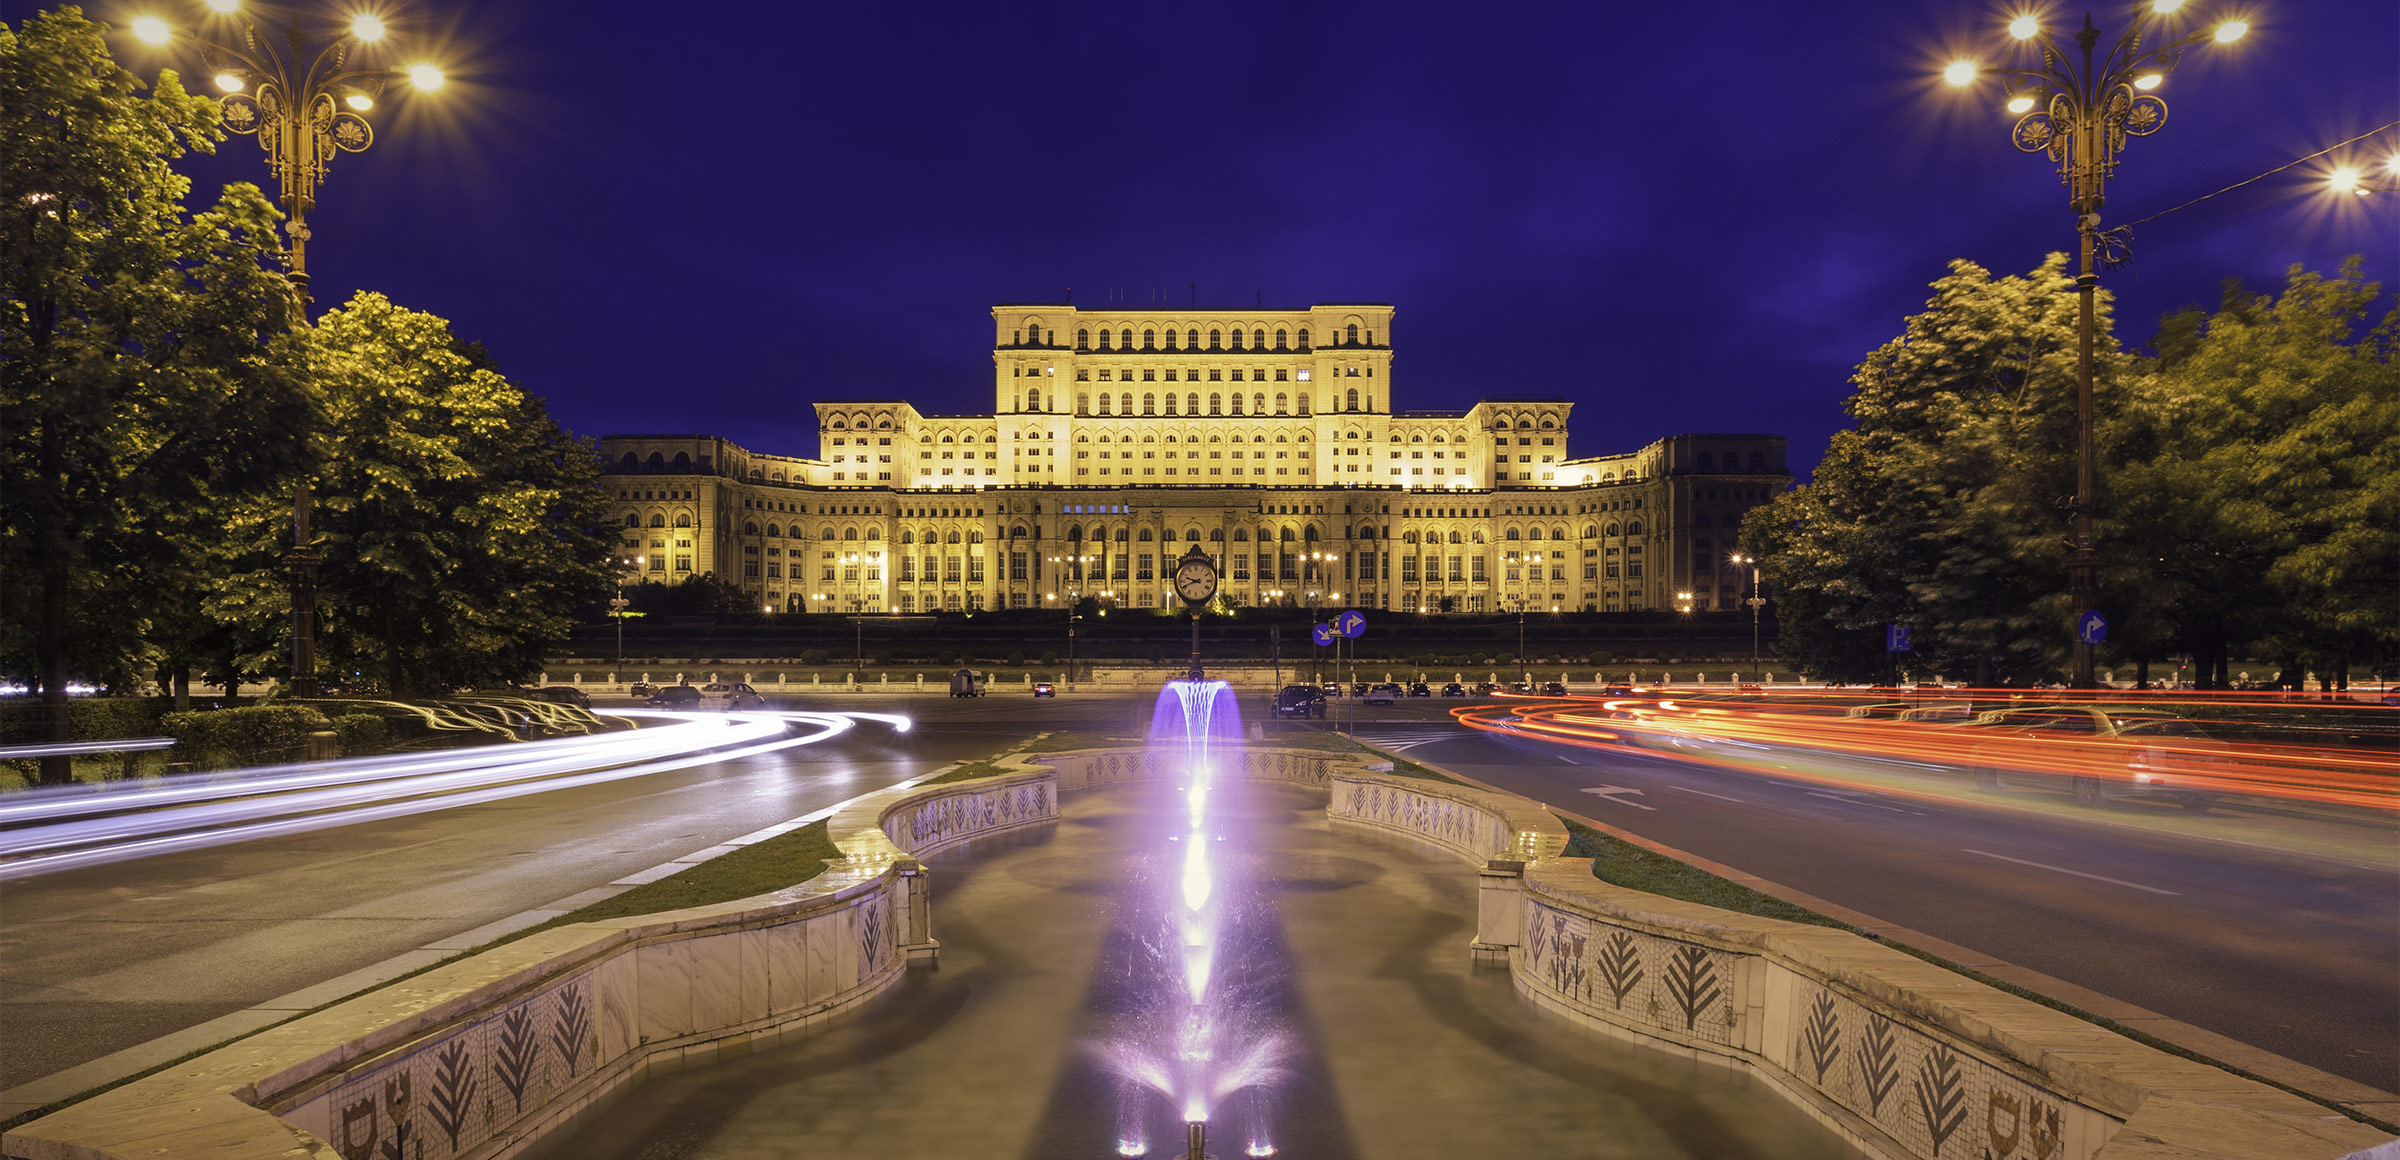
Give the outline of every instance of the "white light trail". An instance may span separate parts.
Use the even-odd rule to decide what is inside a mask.
[[[221,774],[170,787],[13,805],[0,818],[21,827],[0,834],[1,881],[167,853],[405,816],[732,760],[823,741],[853,729],[855,713],[765,713],[736,715],[654,714],[680,723],[629,734],[283,767],[288,773],[226,781]],[[782,736],[793,726],[814,727],[800,736]]]

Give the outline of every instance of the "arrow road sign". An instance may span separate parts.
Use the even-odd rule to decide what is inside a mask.
[[[1362,613],[1356,610],[1347,610],[1336,617],[1332,623],[1336,633],[1346,638],[1354,639],[1364,634],[1365,621]]]
[[[2082,643],[2088,645],[2096,645],[2105,641],[2107,633],[2107,623],[2102,614],[2095,610],[2085,610],[2078,617],[2076,623],[2076,638]]]
[[[1618,795],[1643,795],[1642,789],[1605,785],[1604,786],[1583,788],[1581,792],[1601,797],[1613,803],[1655,812],[1655,808],[1625,799]]]
[[[1333,642],[1337,635],[1332,625],[1326,624],[1318,624],[1311,627],[1311,633],[1314,643],[1320,647],[1328,646]]]

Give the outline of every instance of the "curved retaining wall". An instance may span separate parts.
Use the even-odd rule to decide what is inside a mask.
[[[1538,1005],[1598,1031],[1750,1071],[1875,1157],[1914,1160],[2327,1160],[2380,1145],[2391,1137],[2287,1093],[2159,1050],[1844,931],[1737,914],[1612,886],[1593,877],[1589,859],[1562,858],[1564,826],[1524,798],[1373,774],[1343,774],[1332,779],[1334,820],[1411,835],[1481,864],[1477,953],[1507,961],[1517,990]]]
[[[518,1153],[586,1107],[651,1073],[748,1053],[857,1005],[898,981],[909,960],[934,953],[925,877],[912,855],[1057,818],[1052,774],[1039,772],[923,789],[897,789],[859,799],[829,819],[829,834],[845,856],[807,884],[737,902],[565,927],[533,935],[273,1028],[11,1130],[0,1145],[11,1160],[209,1155],[237,1160],[306,1157],[316,1160],[493,1160]]]

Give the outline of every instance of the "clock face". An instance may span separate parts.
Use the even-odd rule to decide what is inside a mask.
[[[1217,575],[1214,567],[1204,562],[1193,562],[1182,565],[1175,574],[1174,587],[1184,600],[1193,604],[1205,603],[1214,593],[1217,583]]]

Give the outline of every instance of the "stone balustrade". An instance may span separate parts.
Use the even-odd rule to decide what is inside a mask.
[[[1750,1072],[1878,1160],[2215,1160],[2341,1157],[2386,1143],[2391,1137],[2286,1092],[2162,1051],[1840,929],[1748,916],[1613,886],[1593,877],[1590,859],[1560,857],[1566,834],[1555,818],[1524,798],[1370,773],[1335,774],[1328,811],[1336,822],[1407,834],[1481,865],[1476,955],[1507,963],[1517,990],[1537,1005],[1598,1032]]]

